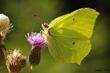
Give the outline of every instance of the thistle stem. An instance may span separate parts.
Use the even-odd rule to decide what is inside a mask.
[[[34,66],[31,66],[30,71],[30,73],[32,73],[33,67]]]

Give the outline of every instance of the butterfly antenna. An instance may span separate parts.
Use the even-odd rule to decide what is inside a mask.
[[[34,24],[37,22],[34,22],[32,27],[32,31],[33,33],[34,25]]]
[[[36,24],[41,24],[37,22],[34,22],[32,28],[31,32],[33,32],[34,26]]]
[[[36,17],[43,21],[45,24],[45,21],[37,15],[34,15],[34,17]]]

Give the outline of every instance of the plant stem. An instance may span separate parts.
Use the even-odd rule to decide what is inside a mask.
[[[30,73],[32,73],[33,67],[34,66],[31,66],[30,71]]]

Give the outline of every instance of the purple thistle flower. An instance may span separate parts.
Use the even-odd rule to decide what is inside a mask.
[[[41,58],[41,48],[46,46],[47,43],[46,43],[46,38],[45,35],[42,35],[40,33],[35,33],[33,32],[31,33],[31,35],[28,32],[26,37],[28,42],[29,42],[30,44],[32,44],[32,48],[31,48],[30,54],[29,54],[28,60],[31,66],[31,69],[34,66],[38,65],[40,63],[40,58]],[[31,70],[32,70],[32,69]]]
[[[29,33],[27,33],[28,37],[26,37],[28,42],[34,46],[34,47],[37,46],[41,47],[45,47],[46,43],[46,39],[45,35],[40,35],[42,34],[38,33],[34,32],[36,33],[32,32],[30,36]]]

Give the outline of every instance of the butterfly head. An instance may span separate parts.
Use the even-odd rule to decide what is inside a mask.
[[[48,26],[49,27],[48,23],[47,23],[41,18],[37,15],[34,15],[34,17],[36,17],[43,21],[44,23],[42,25],[43,29],[46,30],[47,30]]]

